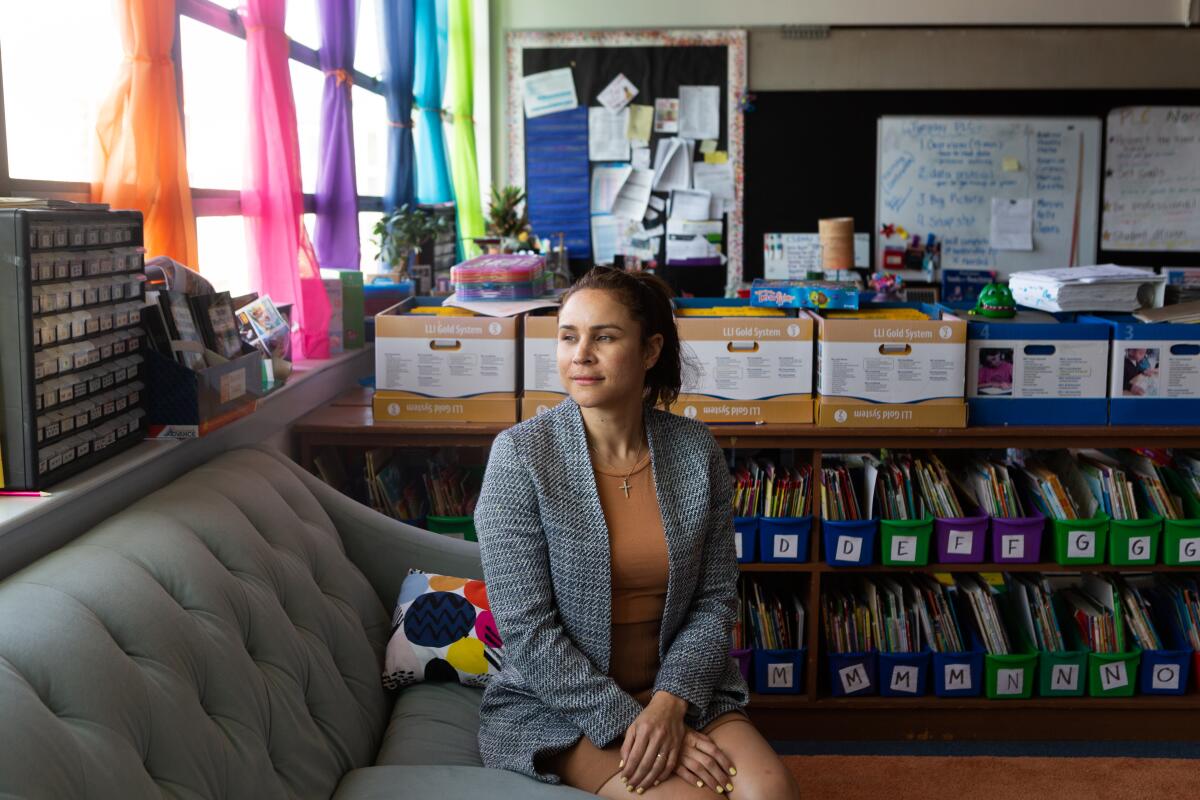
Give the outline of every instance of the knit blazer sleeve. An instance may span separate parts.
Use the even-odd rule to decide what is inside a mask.
[[[699,577],[686,618],[663,657],[654,687],[655,691],[666,691],[687,701],[691,716],[708,707],[714,691],[726,671],[731,646],[732,628],[736,619],[738,570],[733,526],[732,481],[721,450],[712,435],[707,433],[708,444],[706,469],[710,491],[708,522],[701,558]]]
[[[475,520],[490,606],[505,646],[505,662],[520,673],[527,687],[546,705],[567,717],[598,747],[603,748],[622,735],[642,710],[635,700],[602,672],[576,647],[563,628],[556,612],[546,536],[539,514],[538,499],[531,473],[508,430],[499,434],[492,447],[475,515]]]

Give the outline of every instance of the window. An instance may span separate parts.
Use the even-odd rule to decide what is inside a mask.
[[[89,182],[93,177],[91,162],[97,112],[111,91],[123,57],[120,36],[110,3],[93,0],[59,0],[55,2],[0,2],[0,56],[3,74],[4,121],[6,128],[10,177],[45,181]],[[47,38],[54,37],[53,51],[47,45]]]
[[[50,2],[0,0],[0,66],[3,72],[2,141],[7,140],[9,174],[0,174],[0,189],[23,195],[86,199],[92,177],[97,112],[111,91],[124,58],[113,4],[99,0],[57,0]],[[244,222],[239,212],[245,153],[245,114],[250,113],[246,90],[246,47],[236,15],[244,0],[177,0],[184,137],[197,228],[199,269],[219,289],[241,294],[249,289]],[[356,82],[352,89],[355,162],[360,200],[359,228],[363,265],[375,262],[371,230],[378,219],[386,176],[388,124],[384,97],[369,86],[381,71],[378,0],[359,0],[355,60]],[[315,187],[320,149],[320,115],[324,80],[315,53],[320,41],[316,0],[290,0],[285,28],[294,43],[290,69],[297,116],[303,192],[311,194]],[[486,48],[489,31],[486,0],[475,0],[477,44]],[[481,175],[486,184],[485,162],[489,139],[483,124],[478,130]],[[486,118],[488,92],[477,93],[477,118]],[[486,76],[486,50],[476,52],[476,74]],[[306,215],[307,228],[313,231],[313,215]]]
[[[180,47],[182,64],[185,130],[189,181],[193,187],[238,190],[242,182],[246,137],[244,120],[248,107],[246,88],[246,43],[242,39],[185,16],[180,21]]]

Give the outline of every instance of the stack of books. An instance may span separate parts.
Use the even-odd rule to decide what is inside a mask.
[[[1053,603],[1053,589],[1045,577],[1035,574],[1008,575],[1009,590],[1015,599],[1023,622],[1030,639],[1039,650],[1046,652],[1059,653],[1067,650],[1065,639]]]
[[[867,519],[869,511],[865,511],[860,503],[859,495],[855,488],[855,483],[862,470],[862,457],[844,457],[840,459],[828,459],[821,471],[821,511],[823,519],[841,521]]]
[[[966,641],[959,622],[957,604],[957,591],[949,575],[930,576],[923,574],[912,575],[916,609],[926,641],[934,652],[945,653],[955,653],[966,651]]]
[[[1080,586],[1065,587],[1059,594],[1062,603],[1078,629],[1083,643],[1092,651],[1098,653],[1118,653],[1126,651],[1126,641],[1124,619],[1119,591],[1112,580],[1093,575],[1084,575]]]
[[[863,583],[865,595],[875,629],[874,637],[881,652],[896,653],[915,653],[922,649],[922,630],[911,584],[905,585],[890,577],[882,576],[877,579],[864,579]]]
[[[811,513],[811,494],[812,466],[807,464],[796,467],[778,466],[769,459],[740,460],[731,472],[734,484],[733,504],[736,516],[791,517],[801,517]]]
[[[964,574],[957,577],[957,583],[966,600],[966,604],[976,629],[980,634],[987,653],[994,655],[1006,655],[1012,653],[1009,637],[1003,621],[997,598],[1003,586],[1002,577],[995,575],[976,575]]]
[[[806,620],[805,610],[798,596],[789,592],[774,591],[765,587],[758,580],[748,579],[743,584],[739,599],[739,616],[734,628],[733,645],[735,649],[747,648],[777,650],[782,649],[798,649],[804,646],[804,635]]]
[[[972,460],[964,471],[964,487],[983,510],[990,516],[1000,518],[1021,518],[1027,515],[1012,478],[1009,467],[1000,462],[982,459]]]
[[[861,596],[846,586],[834,586],[822,591],[822,623],[828,652],[836,654],[870,652],[875,650],[878,643],[875,637],[875,628],[870,607]]]
[[[875,509],[883,520],[917,520],[929,515],[945,518],[962,518],[963,510],[947,468],[936,455],[885,454],[882,461],[869,457],[864,459],[867,481],[874,486]]]
[[[1200,589],[1195,578],[1191,576],[1167,575],[1159,575],[1159,586],[1164,593],[1172,609],[1179,627],[1193,650],[1200,651]]]

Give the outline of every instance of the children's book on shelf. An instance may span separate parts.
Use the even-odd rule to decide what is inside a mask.
[[[733,636],[733,645],[735,649],[751,648],[773,650],[802,648],[805,642],[806,619],[805,610],[799,597],[793,592],[779,591],[763,586],[761,582],[753,578],[748,578],[742,582],[739,594],[739,613]]]
[[[1013,653],[1007,629],[1004,624],[998,598],[1004,587],[1003,580],[1000,576],[987,574],[976,575],[970,574],[956,575],[956,581],[965,598],[975,629],[979,634],[987,653],[994,655],[1007,655]]]
[[[826,457],[822,469],[820,490],[822,518],[837,521],[859,520],[869,518],[870,506],[862,504],[862,499],[868,498],[873,490],[873,486],[866,476],[864,459],[870,457],[859,454],[836,454]]]
[[[1066,641],[1056,613],[1053,601],[1054,589],[1046,578],[1037,574],[1016,574],[1007,576],[1009,591],[1016,604],[1018,619],[1025,629],[1028,639],[1039,650],[1044,652],[1059,653],[1067,650]]]

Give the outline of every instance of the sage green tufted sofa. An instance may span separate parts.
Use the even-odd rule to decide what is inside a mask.
[[[455,798],[581,798],[589,795],[481,766],[476,744],[480,690],[446,684],[419,684],[394,695],[382,689],[379,676],[395,598],[409,567],[468,577],[482,576],[477,546],[415,529],[386,518],[337,493],[273,450],[252,448],[231,451],[186,475],[0,583],[0,797],[135,800],[139,798]]]

